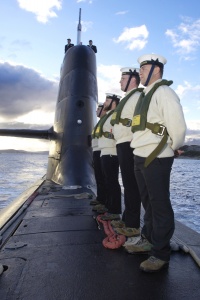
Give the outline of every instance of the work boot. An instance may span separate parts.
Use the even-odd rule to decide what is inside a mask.
[[[140,235],[140,229],[138,228],[133,228],[125,227],[123,228],[115,228],[116,233],[129,237],[135,237]]]
[[[101,207],[96,210],[97,213],[102,214],[103,214],[109,210],[104,206]]]
[[[151,252],[152,244],[148,242],[148,240],[143,237],[141,237],[141,238],[136,244],[132,245],[129,246],[129,245],[125,247],[125,249],[128,253],[133,254],[145,254],[149,253],[150,250]]]
[[[125,223],[121,220],[115,220],[111,221],[111,224],[113,228],[121,228],[125,227]]]
[[[135,245],[141,238],[141,236],[136,236],[138,237],[129,237],[125,243],[124,242],[123,247],[130,246],[131,245]]]
[[[149,258],[140,264],[140,269],[145,272],[157,272],[164,268],[167,268],[169,264],[169,263],[170,262],[164,261],[153,256],[150,256]]]
[[[108,213],[104,215],[101,217],[101,220],[107,221],[110,220],[119,220],[120,219],[120,215],[118,214],[114,214]]]
[[[105,205],[101,204],[100,204],[93,206],[92,211],[97,211],[97,210],[105,208]]]
[[[97,205],[101,203],[97,200],[95,199],[90,201],[90,205]]]

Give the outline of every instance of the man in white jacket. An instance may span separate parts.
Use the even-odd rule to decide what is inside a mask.
[[[103,103],[99,103],[98,106],[96,113],[99,120],[95,126],[92,133],[92,139],[93,159],[94,171],[95,175],[97,190],[97,195],[96,199],[91,201],[90,204],[94,206],[92,210],[95,211],[102,213],[106,212],[107,210],[105,207],[105,202],[106,198],[105,187],[104,177],[101,165],[101,157],[100,159],[101,151],[98,145],[98,138],[95,137],[95,132],[97,128],[101,118],[106,114],[106,111],[104,111]]]
[[[140,235],[140,218],[141,200],[134,172],[134,157],[132,148],[130,146],[133,136],[131,129],[132,119],[135,107],[139,97],[143,89],[138,89],[140,82],[139,73],[139,69],[130,67],[126,67],[121,69],[121,78],[120,83],[122,91],[127,92],[115,110],[112,116],[111,123],[114,126],[113,131],[116,142],[117,153],[120,167],[121,171],[122,180],[124,188],[124,199],[125,209],[121,220],[125,222],[120,224],[121,228],[115,228],[116,232],[120,234],[124,235],[128,237],[134,237]],[[126,245],[131,243],[133,239],[130,238],[126,243]],[[118,227],[118,222],[113,223],[114,227]]]
[[[142,236],[137,245],[127,246],[127,252],[135,254],[149,252],[151,256],[140,265],[140,269],[146,272],[156,272],[168,266],[170,258],[170,240],[174,231],[174,214],[170,200],[170,174],[174,158],[174,151],[183,145],[186,132],[186,125],[180,101],[176,93],[168,86],[172,84],[172,81],[162,80],[164,66],[166,59],[162,56],[155,54],[148,54],[137,58],[140,65],[140,76],[141,84],[145,86],[144,95],[141,95],[136,106],[132,122],[133,139],[130,146],[134,148],[135,162],[135,174],[140,192],[142,202],[145,209],[144,221],[144,225],[142,229]]]
[[[106,203],[105,205],[108,210],[108,213],[100,218],[104,220],[116,220],[120,219],[121,209],[121,190],[120,185],[118,180],[119,172],[119,164],[116,149],[116,144],[112,130],[113,130],[113,126],[110,123],[112,114],[114,110],[118,104],[121,97],[115,94],[107,93],[106,95],[106,99],[104,103],[104,110],[106,111],[106,115],[100,121],[96,131],[96,134],[99,139],[98,142],[98,146],[101,151],[101,161],[106,189]]]

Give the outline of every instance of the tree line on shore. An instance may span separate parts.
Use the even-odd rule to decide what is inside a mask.
[[[181,155],[181,157],[191,157],[200,159],[200,145],[185,145],[181,147],[180,150],[184,151]],[[0,150],[0,154],[3,153],[17,153],[28,154],[32,153],[35,154],[44,154],[48,155],[49,151],[43,151],[31,152],[23,150],[7,149],[3,150]]]

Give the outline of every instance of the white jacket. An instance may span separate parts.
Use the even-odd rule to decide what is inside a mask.
[[[114,137],[116,141],[116,144],[127,142],[131,142],[132,138],[133,138],[133,134],[131,130],[131,125],[129,128],[121,124],[123,123],[118,123],[120,124],[115,124],[113,130]],[[134,94],[130,96],[123,108],[121,115],[122,120],[123,119],[127,118],[132,120],[133,116],[133,115],[137,101],[140,95],[140,92],[135,92]],[[129,91],[128,91],[125,96],[129,94],[133,89]]]
[[[106,155],[117,155],[116,148],[116,141],[113,139],[106,138],[103,136],[98,139],[98,147],[100,148],[101,152],[101,156]],[[103,126],[103,132],[108,132],[113,133],[113,127],[110,123],[112,116],[112,114],[111,114],[106,121]],[[109,111],[105,114],[107,114],[111,111]]]
[[[158,156],[159,158],[164,157],[170,157],[174,156],[174,150],[179,149],[184,143],[185,136],[186,132],[186,125],[180,100],[175,92],[168,86],[162,84],[155,92],[152,97],[147,115],[147,121],[151,123],[158,123],[166,126],[169,135],[167,143],[164,148]],[[131,143],[131,147],[134,148],[134,154],[138,156],[144,157],[148,157],[153,151],[160,142],[162,137],[152,133],[148,128],[143,131],[138,131],[133,134],[133,139]],[[155,83],[156,83],[162,80],[160,79],[145,89],[145,94],[148,93]]]
[[[98,146],[98,138],[93,138],[92,141],[92,147],[93,151],[100,151],[100,148]]]

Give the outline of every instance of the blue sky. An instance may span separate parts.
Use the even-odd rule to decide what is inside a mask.
[[[195,144],[200,144],[200,122],[199,118],[200,108],[200,64],[199,60],[200,54],[200,4],[195,0],[186,1],[178,0],[171,1],[155,0],[150,1],[145,0],[141,2],[130,0],[123,1],[111,0],[8,0],[0,2],[0,102],[1,106],[0,115],[0,128],[24,128],[47,129],[53,125],[54,117],[54,111],[57,97],[60,68],[64,55],[64,48],[67,38],[71,38],[73,43],[76,44],[77,38],[77,24],[80,7],[82,11],[82,43],[87,45],[90,38],[97,47],[98,53],[96,54],[99,97],[100,102],[104,101],[106,92],[122,94],[119,83],[121,67],[138,67],[137,58],[141,55],[148,53],[157,53],[166,57],[167,61],[164,73],[164,78],[173,80],[172,88],[176,91],[180,98],[188,128],[186,141]],[[41,141],[0,137],[0,149],[6,149],[11,148],[28,150],[48,150],[48,143]]]

